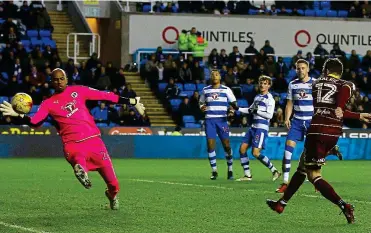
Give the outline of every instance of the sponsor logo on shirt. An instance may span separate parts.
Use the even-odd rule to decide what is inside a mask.
[[[77,92],[72,92],[71,95],[72,98],[77,98],[78,96]]]

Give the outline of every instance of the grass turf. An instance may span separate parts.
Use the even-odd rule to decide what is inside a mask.
[[[305,182],[298,194],[293,197],[283,214],[279,215],[271,211],[264,202],[268,198],[278,199],[279,195],[274,192],[280,182],[272,183],[270,171],[256,161],[251,162],[253,181],[246,183],[235,182],[226,180],[226,162],[218,159],[219,177],[216,181],[209,180],[210,170],[207,160],[159,160],[117,159],[113,160],[121,186],[119,211],[112,211],[102,206],[107,203],[104,193],[105,185],[96,172],[90,173],[93,185],[92,190],[85,190],[75,178],[69,165],[62,159],[1,159],[0,164],[1,175],[0,180],[1,205],[0,212],[0,232],[8,233],[21,232],[61,232],[65,233],[88,232],[106,233],[113,232],[245,232],[371,232],[371,202],[370,198],[371,188],[369,180],[371,161],[329,161],[323,172],[325,179],[329,181],[343,198],[356,206],[356,225],[347,225],[344,215],[339,215],[340,209],[317,194],[310,182]],[[241,176],[243,173],[238,161],[234,163],[235,177]],[[280,167],[280,162],[274,161],[275,167]],[[293,161],[294,169],[298,161]],[[14,228],[18,226],[28,229]]]

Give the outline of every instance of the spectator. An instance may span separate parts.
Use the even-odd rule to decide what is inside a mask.
[[[25,76],[23,81],[19,86],[19,88],[21,92],[26,92],[24,93],[28,92],[32,84],[31,84],[30,80],[30,76]]]
[[[240,60],[236,65],[238,71],[238,75],[242,74],[242,73],[247,67],[247,63],[246,65],[243,58],[240,59]]]
[[[197,121],[201,120],[203,116],[203,112],[201,110],[199,106],[199,92],[197,91],[195,91],[192,96],[189,102],[190,107],[192,112],[194,116],[196,121]]]
[[[221,63],[220,58],[217,52],[217,49],[214,48],[211,52],[208,59],[208,63],[212,68],[217,69],[217,68],[221,67]]]
[[[269,10],[268,14],[273,16],[277,16],[278,14],[278,12],[275,5],[273,5],[275,4],[271,5],[271,10]]]
[[[36,67],[40,70],[46,69],[45,68],[45,63],[47,60],[42,56],[42,52],[39,50],[37,53],[37,55],[35,59],[34,58],[34,63]]]
[[[179,93],[179,89],[177,85],[174,83],[174,79],[171,78],[169,81],[169,82],[165,89],[165,94],[167,99],[173,99],[177,97]]]
[[[194,53],[193,56],[196,62],[197,61],[202,61],[204,56],[204,52],[208,45],[208,44],[207,40],[202,37],[201,32],[197,32],[196,35],[196,43],[193,44],[194,46],[190,48]]]
[[[309,52],[306,54],[306,58],[305,59],[309,64],[314,65],[315,63],[315,59],[312,54],[313,53]]]
[[[124,97],[129,98],[133,98],[137,97],[137,96],[136,92],[132,89],[132,87],[130,83],[127,83],[126,88],[123,90],[122,95]]]
[[[270,41],[268,39],[267,41],[266,39],[265,44],[262,48],[263,49],[265,54],[275,54],[274,48],[270,45]]]
[[[30,20],[30,7],[28,5],[28,1],[23,1],[23,5],[20,8],[19,14],[18,14],[20,19],[21,19],[24,24],[28,27],[29,24],[28,24]]]
[[[112,83],[112,80],[117,73],[118,72],[117,68],[113,66],[112,62],[108,61],[106,64],[106,73],[110,78]]]
[[[225,49],[221,49],[220,56],[219,61],[220,59],[221,66],[225,65],[228,66],[229,60],[229,58],[227,54],[226,55],[226,51]]]
[[[300,59],[304,59],[302,56],[302,50],[298,50],[297,54],[296,55],[292,57],[292,65],[295,65],[298,60]]]
[[[38,105],[40,104],[42,100],[42,96],[41,96],[40,92],[37,91],[36,87],[32,85],[26,93],[30,95],[33,101],[33,104]]]
[[[178,49],[180,52],[181,53],[187,52],[188,50],[188,44],[189,38],[188,33],[187,31],[183,29],[179,36],[178,43]]]
[[[370,18],[370,16],[366,9],[365,10],[363,7],[362,11],[361,15],[362,13],[361,18],[367,18],[365,19]]]
[[[136,114],[134,110],[135,109],[130,109],[129,111],[129,115],[127,115],[127,117],[125,121],[127,123],[124,125],[131,126],[141,126],[141,121],[137,115]]]
[[[320,55],[324,54],[322,55],[327,55],[329,54],[327,50],[323,48],[321,44],[319,43],[316,47],[313,53],[315,54],[313,55]]]
[[[123,106],[122,104],[118,112],[118,121],[117,123],[121,126],[122,126],[126,125],[126,121],[128,117],[129,113],[128,108],[128,106],[124,104]]]
[[[204,79],[204,74],[203,69],[204,68],[200,67],[199,62],[195,62],[195,66],[191,69],[192,75],[192,79],[197,83],[199,83],[203,81]]]
[[[108,123],[108,110],[107,110],[105,102],[100,102],[99,106],[94,107],[91,111],[91,113],[96,123]]]
[[[51,96],[51,92],[49,86],[49,84],[48,83],[44,83],[40,90],[40,93],[42,97],[42,100],[44,100],[50,97]]]
[[[326,59],[326,58],[323,52],[319,55],[321,56],[316,57],[315,60],[315,66],[314,66],[316,70],[322,70],[323,65]]]
[[[350,18],[354,18],[358,17],[357,11],[356,10],[354,6],[351,6],[348,12],[348,17]]]
[[[10,80],[9,79],[8,85],[6,89],[7,93],[7,96],[14,96],[16,93],[21,92],[20,85],[18,83],[17,76],[13,75]]]
[[[110,103],[107,109],[108,124],[114,123],[117,124],[119,123],[119,117],[117,109],[116,109],[114,104],[112,103]]]
[[[276,64],[275,64],[273,56],[268,56],[268,60],[265,62],[264,66],[267,73],[271,73],[276,74],[277,70],[276,69]]]
[[[96,69],[99,62],[97,53],[93,53],[90,58],[87,62],[87,64],[86,65],[88,70],[94,70]]]
[[[164,69],[170,69],[172,67],[172,63],[174,60],[173,61],[173,56],[170,54],[169,54],[166,60],[163,65]]]
[[[168,82],[171,78],[177,80],[178,80],[178,72],[177,65],[175,61],[173,61],[172,64],[171,68],[167,69],[164,69],[164,81]]]
[[[181,127],[180,126],[176,126],[174,130],[171,135],[172,136],[183,136],[183,134],[181,132]]]
[[[66,76],[67,74],[68,79],[71,79],[74,71],[75,65],[74,66],[74,61],[73,59],[69,59],[67,65],[66,65],[64,70],[66,71]]]
[[[18,18],[18,6],[13,3],[13,1],[7,1],[7,5],[6,3],[4,11],[5,15],[5,18]]]
[[[163,63],[158,63],[157,69],[158,71],[158,81],[161,82],[163,81],[164,77],[164,70]]]
[[[15,31],[13,27],[10,27],[6,37],[6,43],[10,44],[12,48],[16,48],[19,41],[19,38]]]
[[[188,67],[188,63],[184,62],[182,66],[179,71],[178,78],[179,76],[179,81],[183,83],[189,82],[193,81],[192,72],[190,68]]]
[[[189,103],[189,99],[187,96],[183,98],[183,102],[179,105],[179,113],[181,118],[186,115],[193,115],[193,112],[191,107]]]
[[[282,5],[281,10],[278,14],[280,16],[289,16],[289,14],[286,10],[286,8],[287,7],[283,6]]]
[[[124,73],[124,69],[122,68],[120,68],[118,72],[119,73],[114,74],[111,78],[111,83],[112,87],[117,88],[118,88],[122,87],[126,85],[126,81]]]
[[[156,57],[153,53],[153,55],[151,55],[150,60],[147,61],[145,65],[145,70],[146,74],[145,74],[148,81],[152,83],[153,81],[153,77],[156,77],[157,75],[157,66]]]
[[[283,57],[278,57],[278,60],[276,64],[276,72],[279,73],[283,73],[284,77],[286,75],[289,69],[288,68],[285,62],[283,61]]]
[[[253,41],[251,41],[249,47],[248,46],[245,50],[245,54],[251,54],[249,55],[245,55],[245,61],[250,62],[251,62],[252,58],[257,55],[259,54],[257,53],[259,53],[255,47],[255,42]]]
[[[102,90],[109,90],[111,88],[111,84],[110,77],[106,75],[105,71],[105,67],[101,66],[103,67],[100,67],[100,74],[96,84],[97,88],[97,89]]]
[[[221,77],[223,81],[225,77],[228,72],[227,66],[225,65],[223,65],[221,70],[220,71]]]
[[[74,70],[71,78],[71,82],[73,85],[80,84],[81,84],[81,80],[78,68],[76,67],[74,67]]]
[[[350,68],[348,69],[354,70],[358,70],[359,67],[360,69],[361,63],[361,62],[358,55],[357,54],[355,50],[352,50],[351,53],[351,55],[348,60],[348,65],[346,65]]]
[[[29,74],[30,78],[30,82],[31,84],[36,86],[39,87],[43,85],[45,83],[46,79],[44,75],[45,74],[43,74],[39,72],[38,71],[35,65],[33,65],[31,71],[30,76]]]
[[[231,69],[232,68],[240,61],[241,58],[242,60],[243,56],[239,51],[238,47],[236,46],[233,47],[233,52],[229,54],[229,60],[228,65]]]
[[[163,53],[162,48],[160,45],[159,48],[158,46],[155,54],[156,58],[156,62],[161,62],[161,63],[165,62],[165,55]]]
[[[369,66],[370,68],[371,66],[371,50],[367,50],[367,51],[366,55],[362,58],[362,69],[367,70]]]
[[[287,83],[284,77],[283,73],[279,73],[277,77],[274,81],[274,91],[278,92],[279,93],[283,93],[287,91],[288,84]]]
[[[224,79],[225,83],[225,85],[231,88],[237,83],[237,79],[235,73],[234,75],[234,71],[233,68],[230,68],[229,67],[228,72]]]
[[[303,15],[299,13],[297,9],[298,8],[295,8],[291,11],[293,12],[289,15],[292,16],[301,16]]]
[[[147,127],[151,126],[150,118],[149,117],[147,113],[146,114],[146,110],[142,116],[140,116],[141,122],[141,126],[147,126]]]

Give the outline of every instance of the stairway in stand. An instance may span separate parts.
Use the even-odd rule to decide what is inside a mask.
[[[144,105],[151,122],[151,126],[167,126],[172,127],[176,126],[176,125],[169,114],[163,106],[161,102],[155,95],[149,87],[143,81],[138,73],[125,73],[126,82],[131,84],[133,89],[137,94],[137,96],[141,97],[141,101]]]
[[[56,42],[59,54],[60,57],[64,63],[68,61],[67,54],[67,36],[69,33],[78,32],[73,25],[69,16],[67,12],[63,11],[48,11],[51,19],[51,22],[54,27],[54,31],[51,35]],[[89,57],[89,51],[87,46],[80,42],[80,57]],[[69,54],[72,58],[73,54],[73,36],[70,36],[69,49]]]

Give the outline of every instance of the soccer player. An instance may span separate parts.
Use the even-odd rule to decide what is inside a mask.
[[[227,116],[229,104],[236,109],[238,108],[236,99],[230,88],[221,84],[221,74],[217,71],[211,71],[211,85],[204,87],[201,93],[199,101],[200,109],[206,113],[205,118],[205,128],[207,141],[208,157],[212,172],[210,179],[214,180],[218,177],[218,173],[216,161],[216,154],[215,150],[216,138],[218,136],[222,143],[225,153],[225,157],[227,161],[228,170],[227,177],[229,180],[233,180],[233,168],[232,170],[233,160],[232,151],[230,146],[229,133],[229,127],[227,121]]]
[[[340,60],[336,58],[327,59],[323,67],[323,76],[316,80],[313,84],[313,93],[314,114],[307,135],[305,142],[305,148],[300,159],[299,165],[282,197],[277,201],[271,200],[267,200],[268,206],[274,211],[281,214],[289,201],[303,183],[306,177],[324,197],[339,207],[349,223],[354,223],[354,208],[351,204],[347,203],[338,195],[330,184],[322,178],[321,172],[321,168],[325,163],[325,158],[330,150],[336,145],[339,138],[342,133],[343,118],[359,119],[366,122],[371,121],[371,115],[368,113],[355,113],[345,110],[345,106],[355,89],[355,87],[353,83],[340,79],[343,71],[343,66]]]
[[[251,127],[246,134],[241,144],[240,149],[240,156],[241,164],[244,170],[244,176],[236,181],[248,181],[252,180],[252,178],[249,166],[249,159],[246,152],[251,145],[252,147],[252,155],[256,158],[272,172],[273,177],[273,181],[279,178],[281,174],[270,161],[268,157],[261,154],[261,151],[264,147],[266,138],[268,137],[269,123],[274,114],[275,102],[273,96],[269,92],[272,82],[271,78],[267,76],[261,76],[259,79],[259,85],[260,93],[255,97],[254,101],[250,107],[245,109],[240,108],[239,111],[243,113],[249,114],[253,114],[253,121]]]
[[[289,179],[289,174],[291,166],[291,157],[298,141],[303,141],[312,118],[314,109],[313,105],[312,88],[312,84],[316,79],[309,77],[309,63],[303,59],[299,59],[296,63],[296,70],[298,78],[289,83],[287,95],[287,102],[285,112],[285,124],[289,131],[287,136],[282,164],[283,182],[276,191],[278,193],[282,193],[286,190]],[[339,147],[335,146],[331,152],[331,154],[335,154],[341,161],[342,157],[339,151]],[[293,111],[294,113],[292,121],[289,121]]]
[[[67,86],[68,81],[65,72],[58,68],[52,71],[52,84],[55,90],[55,94],[48,99],[42,102],[36,114],[32,117],[16,113],[7,101],[0,105],[0,110],[4,116],[10,116],[15,118],[16,122],[34,127],[40,126],[49,115],[53,117],[57,124],[56,128],[62,139],[65,158],[72,166],[75,176],[86,189],[90,189],[92,185],[88,175],[88,171],[98,171],[107,185],[107,189],[105,193],[110,202],[110,208],[117,211],[119,204],[117,196],[119,189],[119,183],[114,171],[114,169],[106,148],[100,136],[100,131],[97,127],[85,104],[86,100],[104,100],[113,102],[113,103],[134,105],[137,109],[139,113],[143,113],[144,109],[143,104],[139,103],[139,99],[128,98],[124,98],[109,92],[105,92],[82,86]]]

